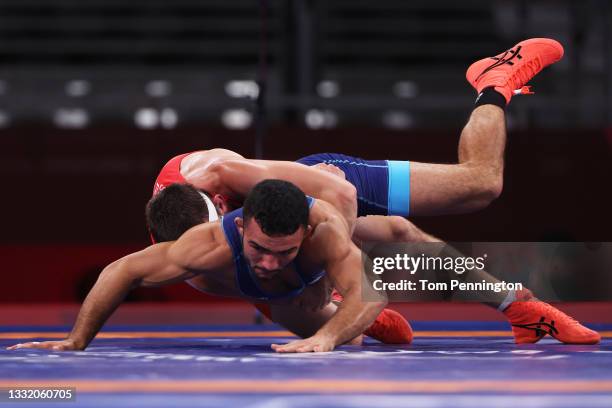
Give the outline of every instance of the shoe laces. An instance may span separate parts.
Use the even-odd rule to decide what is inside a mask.
[[[492,70],[505,64],[513,64],[512,60],[519,57],[519,53],[522,47],[519,46],[515,49],[510,49],[499,55],[500,56],[492,57],[491,58],[497,61],[482,71],[476,79],[476,81],[488,72]]]

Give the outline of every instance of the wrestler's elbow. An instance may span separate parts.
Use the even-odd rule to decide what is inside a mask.
[[[339,208],[348,219],[353,224],[357,216],[357,191],[354,185],[350,183],[346,182],[341,185],[343,186],[337,190],[339,191],[334,192],[334,198]]]
[[[122,286],[126,286],[132,288],[140,285],[142,277],[139,271],[135,268],[134,268],[130,259],[122,258],[108,265],[100,274],[98,279],[99,281],[114,282],[121,284]]]
[[[127,269],[126,263],[128,263],[125,258],[121,258],[111,263],[104,268],[100,273],[99,278],[109,278],[119,276],[126,276],[125,270]]]
[[[347,206],[351,206],[350,207],[355,209],[355,213],[357,210],[357,191],[356,187],[352,184],[347,182],[344,185],[342,194],[342,198],[345,202]]]

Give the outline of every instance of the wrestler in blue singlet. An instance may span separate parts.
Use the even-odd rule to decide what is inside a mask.
[[[358,199],[358,215],[400,215],[405,217],[409,215],[410,195],[410,166],[408,161],[376,160],[366,160],[341,154],[331,153],[320,153],[301,158],[296,162],[311,166],[321,163],[332,164],[344,171],[346,179],[356,187]]]
[[[243,251],[242,237],[239,232],[234,221],[237,217],[243,218],[243,210],[240,208],[224,215],[221,220],[221,224],[227,241],[232,251],[236,273],[236,286],[244,296],[263,301],[291,298],[300,295],[307,286],[314,284],[324,276],[325,271],[320,271],[312,275],[306,275],[295,261],[291,262],[293,267],[297,273],[300,281],[300,286],[287,292],[274,294],[266,293],[261,289],[257,283],[256,277],[245,257]],[[311,208],[315,201],[312,197],[307,197],[309,208]]]

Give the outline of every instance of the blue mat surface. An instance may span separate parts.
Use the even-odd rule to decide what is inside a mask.
[[[315,354],[278,354],[270,350],[270,344],[288,342],[289,337],[276,337],[276,327],[248,326],[233,327],[149,326],[108,328],[104,333],[146,332],[143,338],[97,338],[85,352],[55,352],[25,349],[7,352],[4,347],[27,339],[6,338],[16,333],[68,331],[68,327],[3,327],[0,343],[0,383],[18,386],[76,386],[76,401],[60,403],[19,402],[19,407],[49,406],[90,407],[110,406],[125,407],[145,406],[150,407],[238,406],[251,407],[389,407],[393,406],[430,407],[493,407],[498,406],[527,407],[612,407],[612,339],[606,338],[596,346],[562,345],[549,337],[534,345],[515,346],[511,337],[482,335],[482,330],[507,330],[508,326],[495,323],[467,322],[449,324],[436,322],[415,324],[416,336],[413,344],[405,346],[382,345],[371,340],[362,346],[343,346],[331,353]],[[480,334],[457,336],[418,337],[419,330],[479,330]],[[224,336],[229,331],[241,336]],[[611,329],[600,325],[599,330]]]

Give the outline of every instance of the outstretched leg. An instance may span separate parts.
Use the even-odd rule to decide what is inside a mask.
[[[506,136],[504,109],[518,89],[520,93],[530,93],[525,85],[544,68],[560,60],[563,55],[563,47],[556,40],[537,38],[523,41],[504,53],[477,61],[469,67],[465,76],[477,92],[476,106],[461,134],[458,151],[458,164],[447,165],[410,162],[410,204],[409,215],[429,215],[459,213],[477,210],[486,206],[501,194],[503,182],[504,155]]]
[[[505,114],[503,108],[491,104],[476,106],[461,134],[458,151],[459,164],[441,164],[410,162],[410,215],[430,215],[471,212],[485,207],[501,194],[503,182],[504,152],[506,143]]]
[[[589,329],[561,311],[546,303],[539,300],[527,289],[515,290],[488,291],[472,291],[446,290],[433,293],[441,300],[476,301],[484,303],[503,312],[511,324],[516,343],[535,343],[548,334],[565,343],[578,344],[594,344],[600,342],[600,334]],[[440,240],[424,232],[406,219],[399,217],[370,216],[358,218],[353,238],[358,245],[370,242],[388,243],[380,247],[383,253],[386,249],[391,249],[391,253],[384,256],[394,256],[398,248],[387,245],[393,243],[441,243]],[[482,269],[471,269],[458,276],[453,270],[436,272],[436,281],[448,283],[452,278],[467,283],[475,283],[500,284],[499,280]],[[433,245],[428,248],[426,244],[422,250],[442,251],[431,255],[443,257],[463,257],[460,252],[449,246]],[[404,270],[398,278],[409,278]],[[368,253],[371,258],[378,255]],[[392,294],[387,295],[392,299]]]

